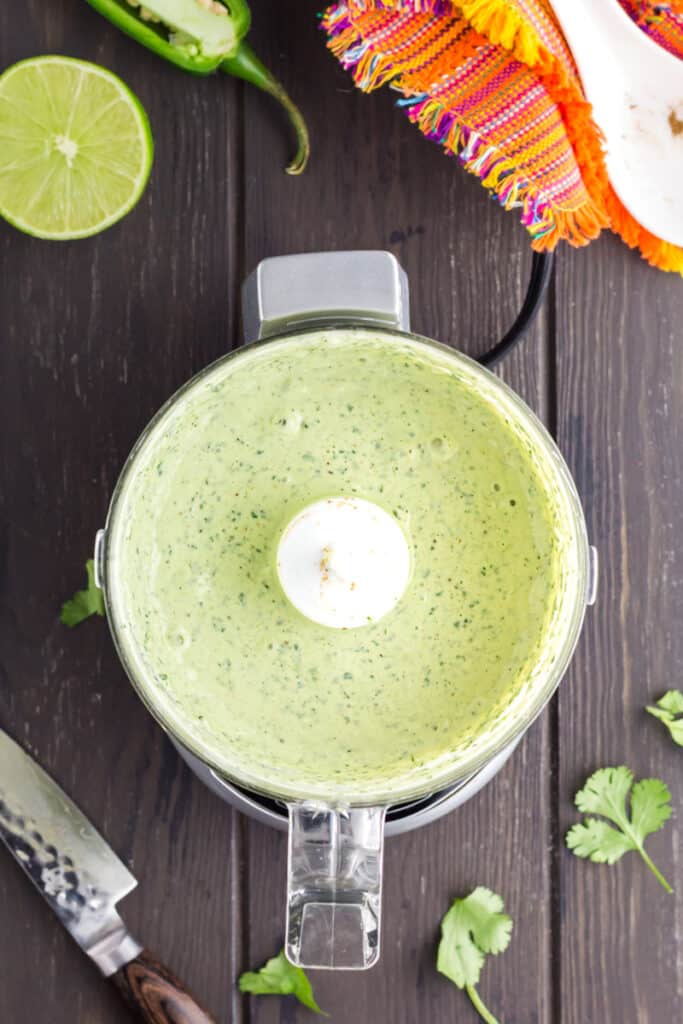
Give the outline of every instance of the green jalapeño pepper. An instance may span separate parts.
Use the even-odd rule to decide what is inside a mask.
[[[305,168],[309,154],[309,139],[306,125],[300,112],[283,87],[259,59],[244,38],[250,28],[251,14],[246,0],[143,0],[87,0],[93,7],[119,28],[151,50],[184,70],[204,76],[219,70],[243,79],[273,96],[285,109],[296,134],[297,151],[286,172],[298,175]]]

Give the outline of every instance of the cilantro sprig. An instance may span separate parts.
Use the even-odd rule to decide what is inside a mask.
[[[60,617],[62,624],[72,628],[92,615],[104,616],[105,612],[104,600],[102,592],[95,584],[93,559],[89,559],[86,564],[87,580],[87,588],[76,592],[72,598],[63,604]]]
[[[267,994],[292,995],[301,1003],[318,1014],[327,1016],[317,1003],[314,997],[311,985],[303,969],[290,964],[283,951],[271,959],[257,972],[244,972],[239,979],[239,988],[241,992],[257,995]]]
[[[646,710],[665,724],[669,731],[674,742],[679,746],[683,746],[683,693],[677,689],[672,689],[656,702],[656,706],[648,705]]]
[[[569,831],[566,838],[567,846],[577,856],[599,863],[615,864],[627,851],[636,850],[668,894],[674,891],[644,849],[645,838],[662,827],[671,816],[670,793],[665,783],[656,778],[640,780],[634,784],[634,774],[625,766],[602,768],[591,775],[582,789],[576,794],[575,801],[578,810],[586,814],[599,814],[601,818],[589,817],[582,823],[575,824]],[[625,807],[630,790],[630,818]],[[603,819],[613,822],[615,828]]]
[[[465,989],[473,1005],[486,1024],[498,1024],[497,1020],[483,1002],[476,988],[485,959],[486,954],[498,954],[506,949],[511,938],[512,919],[504,913],[504,904],[500,896],[481,885],[466,897],[455,900],[441,922],[441,937],[437,958],[437,969],[460,988]]]

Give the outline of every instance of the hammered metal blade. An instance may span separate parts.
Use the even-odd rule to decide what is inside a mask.
[[[19,746],[0,729],[0,838],[76,941],[90,955],[97,960],[97,951],[114,931],[122,932],[120,919],[115,909],[115,904],[138,884],[136,880],[82,813],[51,778]]]

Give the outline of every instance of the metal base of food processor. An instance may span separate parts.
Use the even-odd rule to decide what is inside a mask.
[[[387,811],[385,835],[389,837],[408,832],[433,822],[460,806],[481,790],[499,771],[511,755],[518,743],[519,738],[471,776],[450,787],[413,801],[392,806]],[[284,831],[288,830],[288,813],[285,803],[257,794],[230,782],[188,751],[174,737],[170,738],[178,752],[194,774],[220,798],[236,809],[261,823]]]

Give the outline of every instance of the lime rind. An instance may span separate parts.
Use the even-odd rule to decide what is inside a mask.
[[[93,63],[56,55],[31,58],[10,66],[0,78],[0,215],[18,229],[35,237],[57,241],[89,237],[115,224],[135,206],[146,187],[152,167],[154,147],[148,116],[135,94],[113,73]],[[77,151],[73,151],[69,131],[78,136]],[[102,106],[101,95],[110,96]]]

